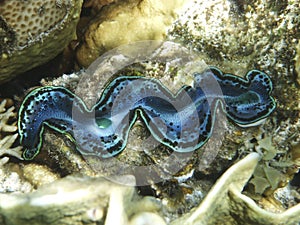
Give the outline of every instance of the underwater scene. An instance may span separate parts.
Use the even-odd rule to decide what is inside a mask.
[[[169,225],[300,225],[300,0],[177,0],[169,1],[147,0],[0,0],[0,225]]]

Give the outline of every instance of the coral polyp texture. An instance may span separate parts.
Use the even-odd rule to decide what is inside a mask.
[[[27,4],[26,1],[5,1],[1,6],[3,11],[2,16],[11,27],[18,35],[17,45],[21,47],[27,44],[28,39],[37,37],[41,33],[46,32],[63,19],[67,12],[65,8],[60,6],[54,1],[32,1],[30,5]]]
[[[36,1],[31,0],[27,1],[1,1],[0,6],[0,84],[13,78],[14,76],[46,62],[54,57],[71,41],[74,36],[76,25],[80,15],[82,1],[68,0],[48,0],[44,1],[40,0]]]

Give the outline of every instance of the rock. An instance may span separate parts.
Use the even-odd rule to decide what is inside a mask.
[[[80,15],[82,0],[77,1],[73,0],[69,1],[65,0],[57,0],[41,1],[30,0],[28,1],[0,1],[0,83],[10,80],[15,76],[21,73],[29,70],[50,60],[60,53],[63,49],[74,37],[76,25]]]

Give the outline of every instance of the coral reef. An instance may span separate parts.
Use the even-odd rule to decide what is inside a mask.
[[[173,224],[225,224],[298,225],[300,220],[299,189],[291,181],[300,168],[300,98],[299,83],[300,65],[299,18],[300,12],[299,1],[291,0],[267,1],[263,0],[247,1],[237,0],[179,1],[131,0],[123,1],[101,0],[85,1],[85,6],[100,13],[87,29],[85,37],[78,49],[77,56],[80,63],[86,67],[102,53],[118,45],[143,39],[167,39],[182,43],[187,49],[179,53],[173,47],[156,51],[158,58],[148,56],[149,46],[144,44],[137,49],[128,44],[126,54],[116,50],[112,56],[105,54],[103,63],[94,64],[94,68],[61,77],[52,81],[44,79],[41,85],[61,85],[75,92],[91,106],[98,100],[103,86],[112,76],[125,75],[143,75],[160,79],[170,90],[175,91],[183,84],[191,85],[192,79],[187,75],[202,68],[197,62],[203,59],[207,64],[219,67],[222,71],[240,75],[252,69],[262,70],[270,76],[274,84],[273,92],[277,105],[276,111],[260,126],[246,129],[237,127],[223,117],[216,121],[216,131],[207,144],[184,161],[182,155],[175,155],[167,148],[160,146],[150,138],[145,127],[138,123],[133,126],[129,135],[127,149],[111,160],[97,160],[79,155],[68,138],[45,128],[43,150],[34,160],[26,165],[21,161],[9,162],[7,157],[0,159],[0,220],[0,224],[107,224]],[[16,138],[13,109],[7,109],[2,101],[0,144],[0,156],[14,155],[20,159],[20,148],[12,145]],[[8,51],[15,42],[15,31],[1,16],[0,21],[0,37],[8,37],[1,51]],[[109,174],[135,174],[137,188],[118,184],[134,184],[132,177],[126,176],[122,179]],[[144,62],[135,63],[136,52],[143,58]],[[170,161],[177,165],[175,173]],[[63,1],[55,1],[56,4],[64,6]],[[197,54],[193,55],[191,49],[196,50]],[[83,177],[74,177],[79,172]],[[97,176],[106,176],[109,181]]]
[[[55,57],[74,37],[76,25],[80,15],[82,1],[72,0],[73,1],[61,0],[37,1],[29,0],[31,1],[0,1],[0,83],[7,81],[19,74],[44,63]]]
[[[292,133],[296,138],[299,125],[297,118],[292,124],[285,120],[280,122],[281,126],[277,130],[278,121],[272,116],[259,129],[255,128],[243,130],[228,124],[226,129],[231,129],[221,145],[216,138],[208,144],[204,150],[196,151],[194,159],[185,163],[185,168],[174,175],[182,182],[171,181],[173,174],[168,163],[161,163],[158,168],[151,167],[151,172],[145,176],[145,171],[139,168],[146,166],[170,156],[168,150],[159,148],[149,151],[143,145],[143,136],[146,132],[138,126],[134,126],[130,135],[127,150],[112,160],[98,161],[85,157],[86,161],[78,160],[70,150],[66,151],[67,147],[61,139],[56,143],[52,140],[56,140],[59,135],[45,132],[45,148],[52,159],[60,161],[61,168],[67,169],[69,174],[74,172],[78,166],[80,173],[91,173],[88,169],[80,169],[87,168],[86,164],[91,165],[91,169],[102,175],[107,175],[111,172],[119,174],[134,174],[137,179],[144,178],[142,182],[155,183],[155,179],[166,180],[163,185],[157,184],[152,187],[165,204],[166,217],[175,222],[177,217],[181,221],[180,215],[173,212],[189,212],[193,206],[198,206],[203,196],[207,194],[213,182],[208,180],[210,175],[214,176],[227,168],[232,161],[233,154],[243,155],[249,151],[256,151],[262,153],[263,159],[258,163],[256,159],[249,171],[248,177],[244,179],[241,189],[246,183],[251,175],[254,175],[246,188],[261,204],[264,209],[260,209],[251,199],[231,190],[226,194],[232,196],[222,212],[229,210],[225,214],[235,215],[238,219],[227,217],[231,224],[238,224],[238,220],[245,221],[246,225],[258,220],[266,221],[276,215],[266,211],[274,208],[273,204],[269,202],[261,195],[272,196],[277,189],[287,184],[297,170],[297,156],[295,148],[290,148],[290,151],[284,151],[281,146],[289,147],[287,141],[291,137],[287,134]],[[95,97],[95,93],[100,93],[99,88],[103,87],[105,80],[110,78],[111,74],[118,73],[132,73],[137,68],[148,76],[159,77],[176,90],[175,83],[179,81],[188,83],[189,79],[184,72],[188,73],[192,70],[200,68],[195,56],[191,56],[191,51],[183,50],[179,51],[174,45],[167,47],[162,44],[146,45],[144,41],[137,48],[133,44],[120,47],[97,60],[90,69],[80,74],[65,75],[53,81],[53,84],[65,86],[88,99],[98,100],[99,96]],[[139,61],[145,58],[155,61],[155,63],[136,64],[123,70],[119,71],[123,66],[138,61],[134,56],[139,52]],[[210,154],[203,158],[201,152],[217,153],[215,149],[220,150],[218,155],[213,164],[208,163],[205,169],[201,168],[203,159],[213,160],[215,155]],[[282,153],[287,154],[291,153],[295,156],[291,161],[287,156],[278,161],[277,154]],[[194,173],[205,173],[209,177],[196,180]],[[239,209],[235,214],[231,211],[236,208],[244,207],[251,210],[244,214]],[[208,214],[208,219],[203,224],[213,221],[221,223],[218,219],[223,217],[212,218]],[[285,222],[290,216],[291,210],[281,214]],[[154,51],[154,55],[149,54],[151,47],[162,47],[161,49]],[[171,160],[178,162],[179,167],[183,165],[181,160],[171,156]],[[231,178],[242,177],[241,173],[237,173]],[[196,221],[203,216],[190,216]],[[191,63],[186,69],[183,65],[187,64],[186,59]],[[296,169],[287,171],[291,166]],[[273,140],[271,136],[276,136],[277,140]],[[226,185],[218,189],[225,190]],[[207,215],[211,206],[205,211]],[[168,64],[161,63],[164,59]],[[258,164],[256,171],[253,166]],[[203,210],[201,203],[199,211]],[[161,59],[160,63],[154,60]],[[132,170],[134,164],[136,171]],[[254,216],[250,211],[255,211]],[[289,126],[289,132],[285,128]],[[226,175],[224,180],[229,179]],[[142,48],[144,53],[140,52]],[[218,195],[213,191],[214,195]]]

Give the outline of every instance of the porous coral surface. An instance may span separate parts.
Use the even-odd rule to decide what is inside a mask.
[[[5,0],[0,2],[0,83],[10,80],[16,76],[32,68],[47,62],[60,53],[63,49],[74,37],[76,25],[79,19],[82,1],[53,0],[41,1],[9,1]]]

